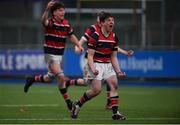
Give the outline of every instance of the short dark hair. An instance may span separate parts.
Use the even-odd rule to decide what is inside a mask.
[[[106,11],[101,11],[97,14],[97,18],[98,16],[99,18],[103,16],[105,12]]]
[[[61,2],[55,2],[51,8],[50,10],[52,15],[54,11],[60,8],[65,8],[64,4]]]
[[[103,11],[99,11],[101,12],[97,13],[97,22],[100,22],[100,17],[102,17],[105,12]]]
[[[104,22],[107,18],[112,17],[113,17],[111,13],[105,12],[104,12],[102,16],[99,18],[100,22]]]

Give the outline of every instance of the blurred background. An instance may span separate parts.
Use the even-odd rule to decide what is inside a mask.
[[[118,58],[121,68],[126,74],[126,78],[119,79],[119,83],[120,87],[118,91],[120,95],[120,111],[128,117],[126,121],[111,120],[111,115],[109,110],[105,110],[106,98],[106,91],[104,91],[95,99],[87,103],[80,114],[79,120],[72,120],[69,116],[69,112],[66,110],[64,101],[60,96],[56,86],[56,81],[51,86],[39,84],[33,85],[27,95],[23,91],[23,86],[25,83],[25,76],[29,74],[35,75],[47,73],[47,68],[44,60],[43,45],[44,38],[43,29],[40,19],[49,0],[0,0],[0,123],[5,124],[50,124],[93,124],[91,123],[100,124],[152,124],[180,124],[180,0],[60,0],[65,3],[66,11],[65,17],[69,20],[74,29],[75,36],[76,34],[79,40],[87,27],[95,23],[98,11],[106,11],[112,13],[115,19],[115,24],[114,31],[119,38],[119,46],[124,49],[129,50],[134,50],[134,54],[131,58],[118,53]],[[76,54],[74,51],[74,46],[68,39],[62,66],[66,75],[75,78],[83,76],[84,54]],[[90,86],[84,87],[75,86],[68,88],[73,102],[84,93]],[[105,85],[102,89],[106,89]]]
[[[158,78],[179,79],[180,77],[180,33],[180,0],[59,0],[65,3],[66,10],[66,14],[65,18],[69,19],[70,22],[73,27],[78,38],[80,39],[87,27],[95,23],[97,14],[100,11],[106,11],[112,13],[115,19],[115,26],[114,31],[118,36],[120,40],[119,43],[120,47],[127,50],[131,49],[135,51],[134,57],[127,57],[120,54],[118,56],[122,68],[126,73],[128,78]],[[23,76],[27,74],[31,74],[46,73],[47,70],[44,62],[43,51],[43,40],[44,42],[43,29],[40,20],[48,1],[46,0],[1,0],[0,3],[0,77],[9,76]],[[74,48],[71,42],[67,41],[67,48],[65,55],[63,66],[66,75],[71,76],[82,76],[82,71],[83,63],[82,59],[83,55],[78,55],[74,53]]]

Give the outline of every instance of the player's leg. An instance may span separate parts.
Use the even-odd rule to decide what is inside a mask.
[[[86,65],[84,66],[83,73],[83,78],[71,79],[67,80],[66,83],[66,87],[72,86],[73,85],[82,86],[86,86],[87,85],[87,81],[89,80],[87,68],[87,59],[84,59]]]
[[[65,82],[67,78],[66,76],[65,78],[63,71],[60,66],[62,60],[62,56],[50,55],[47,54],[45,57],[46,57],[46,63],[47,61],[49,71],[51,71],[51,74],[52,72],[57,80],[59,90],[65,101],[69,110],[71,110],[72,106],[72,101],[70,100],[70,96],[68,92],[67,91],[66,87]]]
[[[108,84],[106,82],[106,94],[107,102],[105,108],[107,109],[111,109],[111,105],[110,92],[110,88]]]
[[[87,60],[85,57],[84,61],[85,65],[83,69],[83,78],[79,78],[75,80],[76,81],[71,83],[72,85],[74,83],[74,85],[81,86],[86,86],[90,79],[91,80],[93,79],[89,77],[91,76],[88,75],[88,69]]]
[[[73,104],[72,113],[71,117],[73,118],[77,118],[80,108],[80,106],[81,108],[83,104],[88,101],[92,98],[98,95],[101,91],[101,83],[103,71],[103,69],[101,69],[101,65],[103,64],[95,63],[95,65],[94,63],[95,67],[99,72],[100,73],[96,76],[93,74],[91,69],[89,67],[88,70],[89,68],[87,75],[89,75],[92,79],[90,83],[90,88],[89,90],[85,92],[83,96],[81,96],[79,100]]]
[[[42,75],[38,75],[34,76],[30,75],[26,77],[26,83],[24,87],[24,92],[28,92],[29,89],[31,85],[35,83],[36,82],[40,83],[38,82],[43,83],[51,83],[54,79],[55,78],[53,74],[49,72],[47,73],[49,74]]]
[[[67,91],[65,84],[66,77],[64,75],[63,71],[58,63],[54,63],[53,65],[52,63],[50,67],[49,65],[49,68],[51,71],[55,76],[55,77],[57,80],[59,90],[65,101],[69,110],[71,110],[72,106],[72,101],[70,100],[70,96],[68,92]]]
[[[73,85],[80,86],[86,86],[86,84],[84,80],[85,79],[79,78],[75,79],[70,79],[66,80],[66,85],[67,89],[68,87]]]
[[[87,65],[85,65],[83,71],[83,78],[73,79],[70,80],[66,82],[67,87],[71,85],[84,86],[86,86],[88,81],[89,80],[90,80],[89,76],[88,75],[88,70]],[[87,62],[87,59],[86,59],[83,61]],[[87,64],[88,63],[86,63],[86,64]]]
[[[93,80],[92,81],[90,86],[92,87],[84,93],[83,96],[81,96],[79,100],[78,100],[73,104],[72,113],[71,117],[73,118],[77,118],[78,114],[80,109],[83,105],[85,103],[96,96],[101,92],[101,80],[95,80],[97,79]]]
[[[110,92],[110,96],[112,111],[113,114],[112,117],[114,120],[124,120],[127,118],[119,112],[119,108],[118,103],[119,105],[118,101],[119,103],[118,88],[118,81],[116,76],[114,75],[106,79],[106,81],[109,86],[111,90]]]
[[[119,102],[118,87],[118,80],[115,72],[112,66],[112,64],[109,64],[105,65],[105,66],[107,70],[104,73],[103,77],[105,81],[106,81],[110,88],[110,98],[111,104],[112,114],[113,112],[112,118],[115,120],[124,120],[125,118],[125,116],[120,113],[119,110]]]

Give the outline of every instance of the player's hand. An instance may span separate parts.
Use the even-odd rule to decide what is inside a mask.
[[[56,1],[52,0],[47,4],[47,8],[45,9],[49,9],[47,10],[51,9],[51,8],[54,4]]]
[[[78,48],[80,47],[75,46],[75,53],[76,53],[80,54],[81,52],[82,51]]]
[[[78,47],[78,48],[81,54],[84,50],[84,49],[81,45],[79,46]]]
[[[95,70],[92,70],[93,73],[96,77],[99,73],[99,71],[97,69],[93,69]]]
[[[127,56],[131,56],[135,53],[134,52],[133,50],[129,50],[128,52],[127,50]]]
[[[120,78],[124,78],[126,76],[125,72],[120,71],[120,72],[117,73],[117,76]]]

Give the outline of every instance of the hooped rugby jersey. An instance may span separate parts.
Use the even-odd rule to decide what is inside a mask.
[[[88,41],[92,34],[99,28],[100,28],[98,24],[99,23],[96,23],[92,25],[86,29],[84,34],[83,37]]]
[[[84,34],[83,36],[88,42],[89,39],[96,30],[100,29],[100,25],[99,27],[98,23],[96,23],[92,25],[86,29]],[[87,59],[88,51],[86,51],[85,55],[85,59],[86,57]]]
[[[94,56],[93,58],[94,62],[105,63],[110,63],[111,53],[112,55],[113,51],[117,51],[118,44],[118,40],[119,41],[114,32],[110,32],[109,36],[107,37],[104,36],[100,28],[99,30],[98,30],[91,35],[93,36],[89,39],[88,44],[88,48],[90,49],[94,49],[95,51]]]
[[[49,23],[47,27],[45,27],[45,37],[44,48],[44,52],[47,54],[59,55],[63,55],[66,41],[67,36],[72,35],[73,33],[73,29],[69,23],[69,21],[65,19],[64,19],[61,21],[56,20],[54,17],[52,17],[48,19],[49,21]]]

